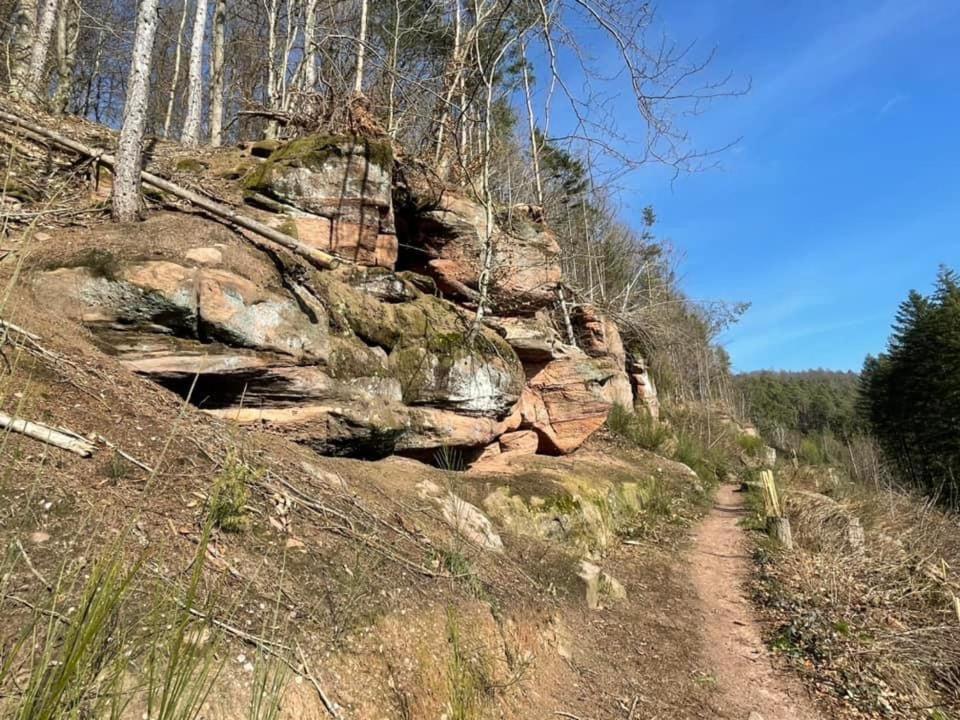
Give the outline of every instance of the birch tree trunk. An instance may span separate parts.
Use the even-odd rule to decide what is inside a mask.
[[[18,0],[11,18],[12,32],[12,38],[9,51],[9,61],[10,93],[16,99],[22,99],[28,87],[27,80],[29,72],[33,43],[37,20],[37,0]]]
[[[303,87],[306,92],[315,92],[317,82],[316,49],[316,12],[317,0],[308,0],[305,6],[303,37],[304,53],[304,64]]]
[[[173,72],[163,128],[163,134],[164,138],[169,138],[171,124],[177,86],[179,81],[181,67],[183,36],[186,24],[188,9],[188,0],[183,0],[183,5],[175,49],[175,55]]]
[[[58,15],[57,30],[57,87],[53,104],[54,111],[59,114],[64,114],[67,110],[73,91],[74,75],[80,27],[80,5],[79,0],[67,0]]]
[[[36,34],[31,51],[30,64],[27,79],[28,94],[34,102],[38,102],[46,97],[45,67],[55,20],[57,16],[58,0],[45,0],[42,13],[37,23]]]
[[[211,139],[210,144],[215,147],[222,145],[222,127],[223,119],[225,86],[224,67],[226,8],[226,0],[216,0],[213,18],[212,35],[211,70],[210,127]]]
[[[185,118],[180,141],[187,146],[195,146],[199,145],[202,97],[202,74],[203,44],[207,12],[207,0],[196,0],[196,11],[193,26],[188,74],[188,96]]]
[[[268,53],[266,87],[266,104],[268,109],[276,109],[276,57],[277,27],[279,19],[279,0],[270,0],[267,10],[268,16]],[[277,136],[278,127],[275,120],[270,120],[267,124],[265,130],[265,137],[270,140]]]
[[[360,23],[357,46],[356,71],[354,86],[354,94],[359,96],[362,92],[363,82],[364,63],[366,44],[368,5],[368,0],[360,0]]]
[[[140,168],[142,156],[142,143],[146,118],[151,62],[159,15],[159,0],[142,0],[138,12],[126,97],[115,168],[112,201],[113,218],[121,223],[136,220],[140,202]]]
[[[450,60],[452,75],[446,94],[442,99],[442,105],[440,111],[440,118],[437,126],[434,164],[439,170],[441,167],[441,160],[443,155],[446,127],[449,121],[451,104],[455,93],[459,85],[462,72],[461,46],[462,28],[460,0],[453,0],[454,6],[454,31],[453,46]],[[441,177],[445,177],[445,172],[441,172]],[[461,107],[461,113],[465,108]],[[466,150],[465,146],[462,151]]]

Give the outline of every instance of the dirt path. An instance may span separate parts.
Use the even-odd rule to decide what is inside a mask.
[[[730,485],[722,485],[718,490],[712,510],[700,526],[691,559],[691,574],[704,618],[703,626],[707,660],[716,680],[722,717],[757,720],[757,714],[765,720],[819,720],[820,716],[798,681],[776,670],[772,665],[744,587],[750,571],[746,540],[738,522],[745,513],[743,496]]]

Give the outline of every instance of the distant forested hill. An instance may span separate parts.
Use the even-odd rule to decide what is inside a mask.
[[[788,437],[800,438],[814,436],[832,435],[839,438],[845,438],[863,431],[864,425],[857,412],[859,377],[857,373],[822,370],[811,370],[799,372],[765,371],[740,374],[735,377],[735,385],[745,400],[747,413],[762,435],[770,441],[785,446]]]

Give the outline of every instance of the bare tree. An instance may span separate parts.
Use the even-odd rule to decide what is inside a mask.
[[[183,0],[182,9],[178,33],[176,38],[174,64],[163,128],[163,134],[164,138],[169,138],[176,93],[181,69],[182,55],[183,36],[186,24],[188,12],[188,0]]]
[[[196,0],[196,7],[192,35],[188,76],[188,94],[186,112],[181,136],[181,140],[185,145],[194,146],[199,145],[201,119],[202,91],[203,44],[207,15],[207,0]]]
[[[128,79],[122,126],[119,139],[112,197],[112,213],[115,221],[126,222],[135,220],[139,210],[140,198],[142,146],[146,117],[152,54],[159,17],[159,0],[141,0],[136,22],[133,48]]]
[[[225,32],[227,4],[226,0],[216,0],[213,18],[212,35],[211,66],[210,121],[211,145],[215,147],[222,145],[222,128],[224,107],[225,81]]]

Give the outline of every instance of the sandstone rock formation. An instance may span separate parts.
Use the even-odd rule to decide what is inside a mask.
[[[397,452],[430,461],[439,448],[457,448],[467,464],[482,455],[566,454],[581,446],[603,424],[615,403],[632,410],[635,399],[656,414],[655,389],[636,358],[630,365],[616,324],[591,305],[576,305],[572,317],[575,346],[555,318],[560,273],[558,244],[536,208],[523,206],[499,210],[490,229],[482,206],[461,194],[395,186],[393,156],[388,144],[351,138],[313,136],[251,149],[254,167],[241,182],[244,199],[257,207],[263,220],[349,262],[323,272],[265,253],[197,216],[154,214],[138,232],[151,239],[148,248],[112,234],[65,243],[70,252],[41,263],[33,272],[35,293],[50,309],[86,325],[102,347],[138,373],[172,389],[206,411],[242,423],[256,423],[285,434],[325,454],[378,457]],[[484,326],[474,327],[476,292],[487,233],[492,234],[495,257],[489,313]],[[404,250],[400,254],[394,225],[395,207]]]
[[[556,289],[561,279],[559,260],[560,249],[552,232],[533,217],[527,207],[501,213],[492,228],[488,228],[484,209],[480,204],[459,195],[444,193],[435,199],[414,197],[414,205],[398,216],[398,228],[404,247],[410,248],[404,266],[431,276],[446,295],[468,304],[476,302],[486,240],[491,235],[495,259],[490,288],[490,304],[493,312],[503,315],[528,314],[556,302]]]
[[[393,157],[389,143],[338,136],[308,136],[277,146],[245,181],[247,202],[284,214],[285,219],[280,228],[307,244],[363,265],[393,268],[397,258],[397,240],[394,227],[392,200],[392,179]]]

